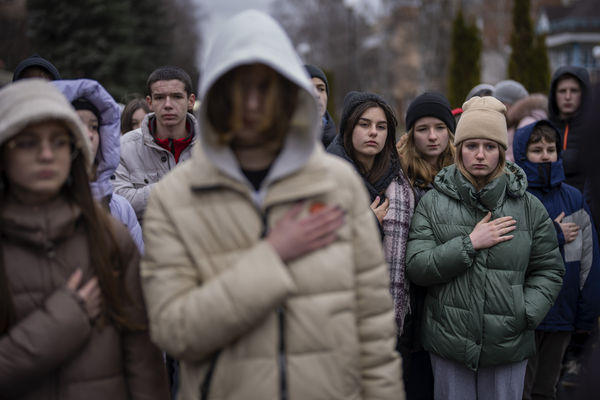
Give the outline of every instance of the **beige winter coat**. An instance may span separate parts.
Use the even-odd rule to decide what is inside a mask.
[[[396,335],[388,272],[378,231],[362,181],[350,165],[339,158],[325,154],[318,137],[321,132],[312,83],[285,33],[273,19],[256,11],[247,11],[226,22],[206,58],[200,90],[201,106],[198,119],[201,133],[190,160],[180,165],[153,187],[144,220],[145,255],[142,264],[142,284],[148,307],[151,337],[159,346],[181,361],[179,400],[206,399],[233,400],[319,400],[404,399],[399,359],[394,349]],[[283,145],[257,189],[248,181],[230,147],[218,144],[213,126],[208,122],[207,109],[210,100],[205,97],[214,83],[232,68],[253,63],[265,64],[298,86],[298,98]],[[285,264],[264,237],[289,209],[303,201],[302,217],[316,201],[339,207],[347,213],[337,241]]]
[[[213,355],[220,350],[211,381],[209,399],[279,399],[281,372],[285,370],[290,399],[403,399],[403,392],[398,358],[394,352],[395,332],[387,266],[384,260],[378,233],[361,180],[344,161],[317,150],[303,170],[271,186],[261,210],[255,208],[248,188],[217,171],[207,160],[198,145],[192,160],[179,168],[155,186],[147,210],[144,229],[146,252],[142,266],[142,282],[147,300],[152,340],[181,362],[181,399],[197,399]],[[339,241],[285,265],[261,235],[263,230],[272,226],[297,201],[304,201],[307,208],[316,201],[338,205],[347,212],[345,226],[339,230]]]

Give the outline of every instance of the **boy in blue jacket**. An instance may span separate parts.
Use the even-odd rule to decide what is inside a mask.
[[[556,399],[556,386],[559,378],[563,356],[573,333],[591,332],[596,319],[600,312],[600,256],[597,236],[589,209],[580,191],[564,182],[565,178],[560,151],[558,131],[546,120],[541,120],[517,130],[514,139],[514,152],[515,162],[527,173],[528,183],[528,191],[537,197],[544,205],[554,222],[558,240],[566,271],[563,280],[563,286],[555,303],[535,332],[537,349],[536,355],[529,359],[526,373],[523,399],[540,398]]]

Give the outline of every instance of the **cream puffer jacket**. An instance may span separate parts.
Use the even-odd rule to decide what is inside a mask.
[[[156,343],[181,362],[181,399],[197,399],[203,388],[210,391],[206,398],[231,399],[277,399],[283,384],[291,399],[404,399],[398,356],[393,352],[395,332],[387,266],[384,260],[379,237],[360,178],[344,161],[317,150],[303,169],[287,179],[272,184],[261,209],[255,208],[248,187],[222,174],[209,163],[197,145],[193,159],[174,171],[155,186],[146,213],[144,229],[146,252],[142,266],[142,280],[149,311],[151,336]],[[262,236],[263,232],[279,220],[286,211],[298,201],[304,201],[307,208],[315,202],[338,205],[346,211],[346,224],[339,230],[339,241],[285,265]]]
[[[202,101],[198,116],[201,135],[190,160],[178,166],[153,187],[144,219],[145,255],[142,264],[142,284],[148,307],[151,337],[161,348],[181,361],[179,400],[204,399],[235,400],[404,399],[399,357],[394,350],[396,338],[393,308],[389,287],[389,275],[376,225],[362,180],[347,162],[325,153],[319,139],[320,127],[313,86],[289,39],[281,28],[271,17],[256,11],[246,11],[225,23],[206,57],[199,94]],[[255,63],[266,65],[298,86],[297,102],[281,149],[257,189],[247,180],[231,147],[218,144],[217,133],[208,118],[207,109],[212,100],[205,97],[218,79],[234,68]],[[304,205],[300,218],[317,202],[339,207],[345,211],[345,224],[339,229],[337,241],[284,264],[265,237],[288,210],[300,202]]]

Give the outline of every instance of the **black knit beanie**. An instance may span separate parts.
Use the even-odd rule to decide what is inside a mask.
[[[339,131],[341,136],[344,134],[346,126],[347,121],[350,116],[356,107],[365,102],[371,100],[380,103],[387,104],[385,100],[377,94],[366,92],[351,91],[346,94],[343,103],[343,108],[341,117],[340,122],[340,127]]]
[[[324,72],[318,67],[317,67],[313,65],[306,64],[305,67],[306,71],[307,71],[311,78],[318,78],[322,80],[325,83],[326,89],[327,94],[329,95],[329,88],[327,79]]]
[[[451,108],[449,101],[441,93],[435,92],[425,92],[413,100],[410,104],[406,113],[405,126],[406,130],[409,131],[417,120],[423,117],[434,117],[439,119],[445,123],[449,130],[453,133],[455,132],[456,123]]]
[[[101,115],[99,109],[92,103],[85,98],[81,97],[74,100],[71,103],[75,110],[86,110],[90,111],[95,115],[98,120],[99,126],[101,122]]]
[[[21,76],[25,69],[32,67],[37,67],[45,70],[52,76],[53,80],[60,80],[60,75],[58,71],[54,65],[47,60],[43,58],[36,54],[34,55],[20,62],[15,69],[13,76],[13,83],[21,78]]]

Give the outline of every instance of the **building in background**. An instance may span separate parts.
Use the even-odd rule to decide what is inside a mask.
[[[576,0],[553,6],[541,7],[535,28],[540,32],[546,34],[546,43],[548,50],[551,67],[551,71],[563,65],[575,65],[587,68],[592,78],[597,81],[600,79],[600,60],[595,57],[594,48],[600,47],[600,7],[597,0]]]

